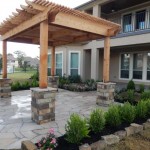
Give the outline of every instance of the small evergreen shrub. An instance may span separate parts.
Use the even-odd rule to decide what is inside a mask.
[[[90,137],[88,136],[89,132],[89,127],[87,123],[86,119],[82,118],[77,114],[73,114],[69,117],[71,118],[67,121],[66,127],[65,125],[66,135],[66,140],[71,143],[79,144],[83,138]]]
[[[118,106],[112,105],[114,106],[111,106],[105,114],[106,124],[111,127],[118,127],[121,123],[121,119],[119,111],[120,110]]]
[[[97,133],[101,131],[102,131],[102,130],[104,127],[105,123],[105,119],[103,113],[103,111],[99,109],[95,109],[97,110],[93,110],[90,116],[89,123],[90,128],[93,132]]]
[[[133,106],[128,102],[126,103],[122,106],[120,108],[120,114],[122,122],[126,123],[130,123],[129,124],[133,122],[135,118],[136,114],[135,113],[135,107]]]
[[[141,99],[146,100],[146,99],[150,99],[150,90],[148,91],[146,91],[141,94]]]
[[[134,103],[133,102],[135,98],[134,94],[134,90],[128,90],[127,93],[127,98],[130,103]]]
[[[135,84],[133,80],[130,80],[127,85],[127,90],[135,90]]]
[[[147,112],[150,110],[147,110],[147,103],[146,102],[148,101],[145,101],[141,100],[141,102],[140,100],[135,108],[136,108],[136,119],[145,119],[147,115]]]
[[[75,75],[73,76],[68,76],[68,81],[69,79],[70,83],[81,83],[82,81],[80,76],[79,75]]]
[[[139,92],[142,93],[143,93],[145,88],[144,84],[140,84],[139,87]]]

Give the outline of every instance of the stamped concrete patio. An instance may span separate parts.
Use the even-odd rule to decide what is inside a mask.
[[[65,132],[65,125],[67,120],[72,113],[79,113],[79,114],[84,116],[88,116],[92,109],[99,107],[95,104],[96,102],[96,92],[82,92],[84,93],[71,92],[63,90],[59,90],[56,97],[56,120],[52,122],[40,125],[38,125],[31,120],[31,91],[26,91],[12,92],[12,97],[9,99],[0,99],[0,149],[20,148],[21,146],[21,141],[28,140],[30,140],[35,143],[39,140],[44,136],[45,136],[50,127],[55,129],[56,136],[60,136],[64,134]],[[101,108],[105,110],[108,108],[106,107]]]

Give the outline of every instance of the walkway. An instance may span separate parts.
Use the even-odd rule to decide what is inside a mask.
[[[30,140],[34,142],[34,143],[41,139],[44,135],[45,136],[50,127],[55,129],[56,136],[60,136],[64,134],[65,133],[65,129],[64,128],[67,120],[72,113],[78,113],[81,115],[85,116],[89,116],[90,111],[95,108],[97,107],[95,103],[96,101],[96,92],[85,92],[83,93],[71,92],[63,90],[59,90],[59,91],[56,98],[56,120],[52,122],[41,125],[38,125],[31,121],[31,93],[30,91],[26,91],[12,92],[12,98],[10,99],[0,99],[0,149],[19,148],[21,147],[21,141],[28,140]],[[102,109],[106,109],[108,108],[104,108]]]

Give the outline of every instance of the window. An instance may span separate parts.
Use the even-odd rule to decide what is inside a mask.
[[[127,78],[128,80],[129,76],[129,72],[130,60],[130,54],[121,54],[121,73],[120,77],[123,78]]]
[[[142,79],[143,69],[143,54],[141,54],[137,53],[133,55],[133,79]]]
[[[63,72],[62,74],[62,53],[56,53],[56,75],[58,76],[62,76]]]
[[[147,56],[147,80],[150,80],[150,53],[148,53]]]
[[[126,32],[131,32],[133,30],[132,27],[132,14],[127,14],[129,15],[124,15],[123,18],[123,31]]]
[[[48,54],[48,76],[51,76],[51,54]]]
[[[146,13],[146,11],[144,10],[142,11],[136,12],[136,29],[145,29]]]
[[[71,52],[70,55],[70,75],[72,76],[76,75],[79,75],[79,52]]]

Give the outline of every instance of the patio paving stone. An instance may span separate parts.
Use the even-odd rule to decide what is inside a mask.
[[[61,136],[65,133],[65,126],[66,122],[69,118],[72,113],[77,113],[83,116],[89,117],[90,111],[96,108],[101,106],[96,106],[96,99],[97,95],[96,91],[92,92],[85,92],[81,93],[77,92],[71,92],[64,90],[59,89],[59,91],[56,95],[56,103],[55,114],[56,116],[55,121],[40,125],[38,125],[31,120],[31,92],[30,90],[24,91],[12,92],[12,97],[10,98],[1,98],[0,101],[0,149],[20,148],[21,146],[21,141],[26,140],[30,140],[35,143],[43,137],[47,135],[47,133],[50,128],[54,128],[56,137]],[[101,108],[106,111],[108,107],[101,107]]]

